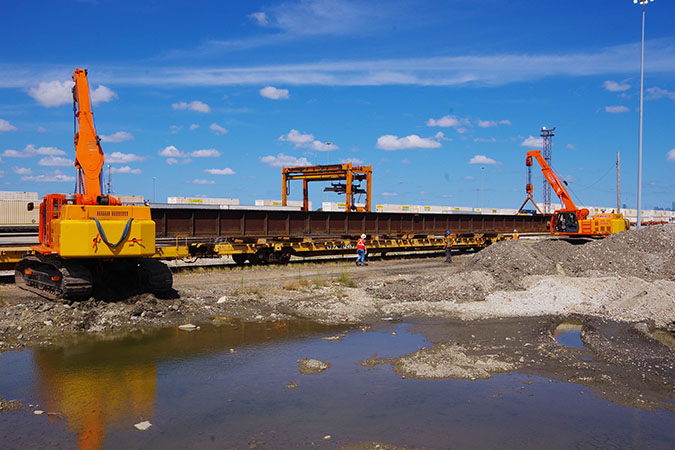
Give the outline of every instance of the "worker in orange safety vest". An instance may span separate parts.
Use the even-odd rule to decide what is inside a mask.
[[[518,240],[519,239],[519,235],[517,229],[514,229],[513,231],[513,235],[512,235],[514,240]]]
[[[365,255],[367,251],[366,246],[366,235],[362,234],[357,242],[357,254],[356,265],[368,265],[365,262]]]
[[[445,253],[446,257],[445,261],[446,263],[450,263],[452,262],[452,258],[451,249],[454,242],[454,238],[449,230],[448,229],[445,233],[444,244]]]

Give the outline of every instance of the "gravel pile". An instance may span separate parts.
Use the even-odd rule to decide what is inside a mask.
[[[548,239],[531,244],[525,241],[506,241],[497,243],[479,253],[461,268],[460,272],[484,271],[492,274],[500,283],[503,288],[522,289],[521,277],[528,275],[547,275],[564,274],[572,276],[632,276],[645,280],[675,280],[675,224],[644,227],[640,230],[632,230],[612,235],[606,238],[585,243],[573,244],[568,241]]]

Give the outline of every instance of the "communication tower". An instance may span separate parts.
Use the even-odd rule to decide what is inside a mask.
[[[552,145],[552,137],[554,136],[553,132],[556,128],[555,127],[547,129],[544,125],[541,129],[541,136],[543,139],[543,146],[542,153],[544,158],[551,167]],[[553,209],[551,206],[551,186],[545,177],[543,183],[543,210],[544,214],[552,213]]]

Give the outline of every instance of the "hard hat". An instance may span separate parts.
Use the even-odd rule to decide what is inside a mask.
[[[448,235],[452,233],[448,230],[446,230],[445,234]]]
[[[362,234],[361,237],[363,239],[365,239],[367,237],[366,234]]]
[[[517,231],[517,229],[514,229],[513,232],[516,233]]]

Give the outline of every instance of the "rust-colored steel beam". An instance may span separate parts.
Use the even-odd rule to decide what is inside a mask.
[[[183,236],[188,237],[222,237],[234,239],[253,239],[276,238],[294,239],[356,236],[366,233],[369,237],[424,236],[443,235],[446,230],[458,233],[468,232],[477,233],[511,233],[515,228],[521,233],[548,231],[550,216],[534,215],[498,215],[459,213],[448,214],[434,213],[430,214],[396,213],[303,211],[280,209],[221,209],[216,206],[182,207],[174,205],[151,205],[152,217],[156,224],[156,234],[158,238]]]

